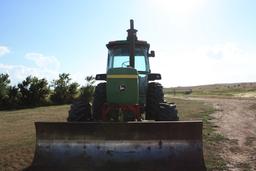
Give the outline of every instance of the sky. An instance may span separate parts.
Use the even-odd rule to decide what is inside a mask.
[[[150,58],[151,72],[156,73],[162,73],[161,83],[166,87],[179,86],[188,86],[219,83],[256,82],[256,0],[125,0],[121,1],[107,0],[57,0],[53,1],[49,0],[0,0],[0,73],[9,73],[12,85],[22,81],[29,75],[45,78],[50,81],[58,78],[59,73],[70,73],[73,80],[83,85],[87,76],[106,72],[107,52],[106,44],[110,41],[126,39],[130,19],[134,19],[135,27],[138,31],[138,39],[148,41],[152,50],[156,51],[156,58]]]

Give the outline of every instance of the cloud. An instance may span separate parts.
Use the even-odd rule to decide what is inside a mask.
[[[220,49],[208,49],[206,54],[209,58],[219,60],[223,58],[224,56],[223,51]]]
[[[183,15],[187,16],[201,8],[205,3],[207,1],[203,0],[160,0],[156,1],[154,0],[150,0],[148,3],[154,7],[157,11],[157,12],[164,13],[162,12],[166,13],[178,15],[180,16]]]
[[[6,54],[10,53],[10,51],[8,47],[4,46],[0,46],[0,57]]]
[[[20,82],[26,78],[26,77],[30,75],[35,76],[41,78],[45,78],[48,80],[52,80],[52,79],[57,77],[59,73],[57,72],[59,71],[49,70],[47,69],[43,70],[39,68],[33,67],[29,67],[22,65],[17,65],[1,64],[0,62],[0,73],[6,73],[9,75],[12,82],[12,84],[16,84]]]
[[[219,60],[225,58],[233,58],[237,57],[240,58],[242,54],[243,56],[244,51],[235,44],[235,43],[228,42],[220,45],[217,45],[209,47],[200,48],[197,50],[202,51],[203,51],[206,56],[211,59],[214,59]]]
[[[36,66],[40,68],[46,69],[50,69],[57,70],[60,68],[60,63],[56,57],[52,56],[44,56],[43,54],[37,53],[27,53],[25,56],[25,58],[34,62],[35,62]]]
[[[25,55],[25,59],[30,60],[32,60],[35,64],[35,66],[31,67],[30,67],[23,65],[16,65],[4,64],[0,63],[0,73],[5,73],[9,74],[12,84],[16,84],[20,82],[30,75],[35,76],[41,78],[45,78],[50,81],[58,77],[60,67],[60,63],[56,57],[52,56],[44,56],[43,54],[37,53],[28,53]]]
[[[185,86],[205,84],[221,83],[240,82],[249,82],[256,81],[256,74],[255,65],[256,61],[255,56],[256,56],[256,52],[251,51],[243,49],[234,43],[227,42],[227,43],[220,44],[211,46],[203,46],[196,48],[181,48],[176,50],[172,52],[168,52],[165,50],[159,50],[158,55],[158,59],[151,62],[152,71],[162,73],[163,80],[162,83],[166,86]]]

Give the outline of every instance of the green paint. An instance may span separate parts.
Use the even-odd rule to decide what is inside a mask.
[[[111,104],[138,104],[139,98],[139,88],[138,73],[136,69],[130,68],[113,68],[108,70],[107,75],[107,102]]]

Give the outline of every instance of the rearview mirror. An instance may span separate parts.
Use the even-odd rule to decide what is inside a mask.
[[[149,51],[151,52],[148,54],[148,57],[155,57],[155,51],[151,50],[153,51]]]

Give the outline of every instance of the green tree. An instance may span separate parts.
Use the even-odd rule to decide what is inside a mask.
[[[6,102],[8,98],[8,90],[10,86],[9,87],[10,82],[9,75],[7,74],[2,74],[4,73],[0,74],[0,108],[2,108],[6,106],[6,105],[5,101]]]
[[[20,104],[20,99],[21,95],[19,91],[19,88],[15,86],[9,86],[8,89],[8,98],[5,99],[4,103],[6,104],[5,107],[6,108],[11,108],[11,109],[15,108],[19,108],[19,106],[21,103]]]
[[[5,96],[7,95],[8,91],[8,87],[10,83],[9,75],[7,74],[2,74],[4,73],[0,74],[0,99],[1,99]]]
[[[55,80],[54,79],[52,85],[54,89],[53,92],[53,94],[51,96],[51,100],[56,104],[62,104],[71,103],[75,98],[78,93],[78,90],[79,84],[75,82],[71,83],[71,81],[70,74],[65,73],[59,74],[59,79]]]
[[[28,76],[25,80],[18,84],[18,86],[21,96],[20,100],[22,105],[27,106],[37,106],[42,105],[47,103],[47,99],[46,99],[48,96],[50,91],[47,80],[45,79],[39,79],[36,77]],[[15,92],[15,90],[12,91]]]
[[[84,98],[88,100],[88,101],[92,101],[94,91],[95,87],[94,85],[95,81],[95,78],[92,76],[88,76],[84,79],[86,80],[86,85],[81,87],[80,90],[80,98]]]

